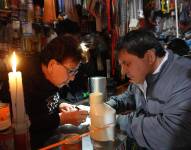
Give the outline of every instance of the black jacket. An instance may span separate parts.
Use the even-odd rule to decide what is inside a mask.
[[[54,131],[59,125],[60,119],[59,121],[59,116],[58,111],[59,113],[58,105],[62,102],[62,98],[60,96],[60,90],[48,81],[45,77],[41,69],[41,66],[38,55],[34,55],[32,56],[18,57],[22,59],[20,59],[17,70],[21,71],[23,84],[25,103],[26,111],[29,116],[30,122],[31,122],[30,129],[30,137],[31,141],[32,149],[35,149],[43,146],[44,142],[52,135]],[[6,91],[5,89],[7,89],[7,94],[8,92],[8,86],[7,81],[3,81],[5,82],[4,84],[3,91],[0,92],[0,95],[5,95]],[[11,97],[6,95],[7,99]],[[61,92],[62,94],[64,91]]]

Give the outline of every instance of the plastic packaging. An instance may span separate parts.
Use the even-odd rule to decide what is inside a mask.
[[[116,111],[108,105],[104,103],[103,94],[98,92],[96,92],[90,94],[90,116],[91,120],[90,131],[90,135],[93,140],[100,141],[114,141],[115,134],[114,133],[115,123]]]

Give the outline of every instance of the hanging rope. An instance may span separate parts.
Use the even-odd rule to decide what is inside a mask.
[[[110,13],[111,1],[109,0],[106,1],[107,11],[107,15],[108,29],[108,33],[112,32],[111,31],[111,11]]]

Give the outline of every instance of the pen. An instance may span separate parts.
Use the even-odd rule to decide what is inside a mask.
[[[77,106],[74,107],[79,111],[81,109]]]

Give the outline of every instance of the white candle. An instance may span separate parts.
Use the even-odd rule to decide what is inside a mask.
[[[11,96],[12,105],[13,115],[13,122],[16,126],[16,124],[21,124],[25,122],[25,113],[24,98],[23,89],[22,80],[22,76],[21,72],[17,71],[16,70],[17,61],[16,60],[16,56],[15,52],[13,52],[12,61],[12,66],[13,72],[9,72],[8,76],[9,78],[9,88]]]

